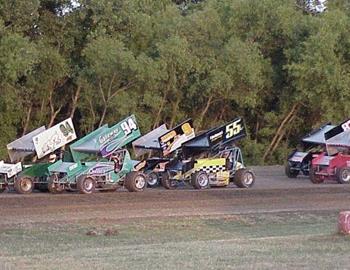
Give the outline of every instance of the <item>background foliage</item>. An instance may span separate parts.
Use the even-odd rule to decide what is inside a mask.
[[[328,12],[316,16],[304,13],[292,0],[215,0],[193,1],[149,0],[81,0],[72,2],[68,0],[0,0],[0,158],[6,159],[6,143],[42,125],[50,126],[69,116],[73,117],[79,136],[83,135],[106,123],[114,123],[129,114],[135,113],[144,133],[164,122],[172,126],[187,117],[193,117],[197,131],[216,126],[237,116],[244,116],[250,136],[242,142],[244,153],[249,162],[254,164],[282,162],[290,148],[295,146],[302,135],[326,121],[338,122],[348,117],[350,94],[350,6],[347,0],[329,1]]]

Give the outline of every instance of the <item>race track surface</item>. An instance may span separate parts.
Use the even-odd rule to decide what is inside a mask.
[[[284,176],[283,167],[279,166],[272,166],[268,167],[253,167],[257,177],[255,186],[251,189],[240,189],[233,186],[226,188],[213,188],[206,190],[196,190],[186,187],[181,187],[177,190],[166,190],[162,188],[148,189],[144,192],[132,193],[122,190],[110,193],[97,193],[90,195],[84,195],[73,193],[67,193],[55,195],[47,193],[36,193],[28,195],[20,195],[13,193],[5,193],[0,195],[0,226],[4,226],[43,222],[72,222],[92,219],[109,220],[119,220],[135,218],[155,218],[175,216],[187,216],[233,214],[293,211],[338,210],[350,209],[350,185],[342,185],[332,182],[316,185],[311,183],[307,177],[299,177],[295,179],[289,179]]]

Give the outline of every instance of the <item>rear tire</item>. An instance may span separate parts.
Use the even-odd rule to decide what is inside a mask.
[[[157,173],[153,172],[152,172],[148,174],[147,175],[147,183],[148,187],[153,188],[157,187],[158,185],[159,187],[159,177]]]
[[[345,167],[340,169],[337,171],[337,182],[341,184],[349,184],[350,182],[350,169],[349,167]]]
[[[47,187],[50,193],[57,194],[62,193],[64,190],[64,186],[56,182],[58,181],[58,175],[51,175],[48,180],[48,182]]]
[[[84,177],[80,177],[77,182],[77,188],[79,192],[79,193],[84,194],[92,194],[95,190],[96,186],[96,182],[94,178],[90,176],[82,176]]]
[[[142,173],[135,171],[129,172],[126,176],[124,183],[125,188],[130,192],[137,192],[142,191],[146,188],[147,182],[146,176]]]
[[[171,190],[176,189],[177,185],[176,181],[172,180],[170,176],[170,173],[168,172],[163,172],[162,174],[161,183],[164,188],[169,189]]]
[[[293,170],[292,170],[290,165],[289,162],[285,165],[285,173],[288,178],[295,178],[299,175],[299,171]]]
[[[310,168],[310,172],[309,177],[311,182],[315,184],[320,184],[324,182],[324,178],[317,175],[316,175],[314,170],[311,166]]]
[[[244,168],[242,169],[237,170],[234,176],[234,182],[237,187],[242,188],[249,188],[253,186],[255,181],[255,176],[253,172],[247,169]]]
[[[22,194],[31,194],[34,188],[34,183],[33,178],[32,178],[28,176],[24,176],[20,177],[17,177],[14,181],[14,188],[17,193]]]
[[[192,186],[196,189],[205,189],[209,188],[209,176],[206,172],[202,171],[201,171],[194,173],[191,177],[191,182]]]

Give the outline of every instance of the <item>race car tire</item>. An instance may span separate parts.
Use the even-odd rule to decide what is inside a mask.
[[[90,194],[94,192],[96,188],[96,182],[94,178],[90,176],[83,176],[79,178],[77,182],[77,188],[79,192],[79,193],[84,194]]]
[[[162,175],[161,180],[161,184],[164,188],[172,190],[172,189],[176,189],[177,185],[176,181],[172,180],[170,176],[170,173],[168,172],[163,172]]]
[[[17,193],[22,194],[31,194],[34,188],[34,183],[33,178],[32,178],[28,176],[24,176],[20,177],[17,177],[14,181],[14,188]]]
[[[285,166],[285,173],[288,178],[295,178],[299,175],[299,171],[296,170],[292,170],[291,167],[289,163],[288,162]]]
[[[153,188],[159,186],[160,182],[158,174],[154,172],[151,172],[147,174],[147,183],[148,187]]]
[[[336,178],[338,183],[343,184],[349,184],[350,182],[350,168],[348,167],[344,167],[340,169],[339,169],[336,174],[337,178]]]
[[[142,191],[146,188],[147,182],[146,176],[142,173],[140,172],[135,171],[128,173],[126,176],[124,183],[125,188],[130,192],[138,192]]]
[[[201,171],[194,173],[191,177],[191,182],[192,186],[196,189],[205,189],[209,188],[209,176],[206,172],[202,171]]]
[[[324,178],[317,175],[316,175],[314,170],[311,166],[310,171],[309,177],[311,182],[315,184],[320,184],[324,182]]]
[[[58,177],[57,175],[51,175],[48,180],[48,182],[47,187],[50,193],[54,194],[58,194],[63,192],[64,190],[64,186],[57,183]]]
[[[254,173],[250,170],[243,168],[238,170],[237,170],[234,176],[234,182],[237,187],[242,188],[249,188],[253,186],[255,181],[255,177]]]

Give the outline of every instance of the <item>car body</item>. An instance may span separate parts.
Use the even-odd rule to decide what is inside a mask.
[[[140,172],[133,170],[136,162],[132,160],[127,149],[122,148],[140,136],[141,134],[134,115],[131,115],[118,123],[111,127],[105,125],[88,134],[84,137],[70,145],[70,153],[71,159],[56,162],[48,168],[50,173],[49,190],[53,193],[59,193],[65,190],[77,190],[81,193],[89,194],[97,190],[115,190],[120,186],[124,185],[129,191],[142,191],[145,187],[146,183],[145,176]]]
[[[243,119],[237,118],[225,124],[198,135],[182,145],[181,152],[178,157],[170,161],[167,165],[162,177],[162,185],[167,188],[171,189],[176,187],[176,182],[183,181],[188,181],[195,189],[204,189],[213,186],[228,186],[230,182],[234,182],[238,186],[243,188],[250,187],[254,184],[255,176],[253,172],[244,166],[242,154],[240,148],[236,147],[233,143],[247,135],[246,134]]]

